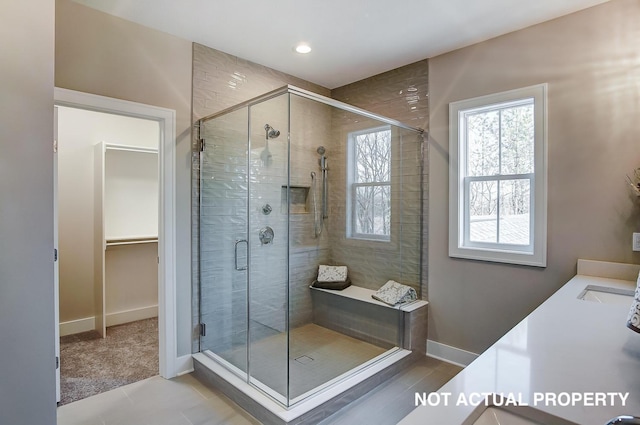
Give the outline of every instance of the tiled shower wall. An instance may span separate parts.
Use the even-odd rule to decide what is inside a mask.
[[[218,152],[210,152],[207,156],[211,166],[203,178],[203,218],[202,263],[199,257],[200,234],[199,199],[200,195],[199,162],[195,132],[192,165],[193,302],[194,326],[193,351],[199,351],[197,336],[199,283],[201,275],[210,291],[203,291],[202,310],[203,318],[209,322],[209,336],[203,339],[203,348],[227,349],[246,341],[246,302],[248,294],[245,286],[246,272],[235,271],[234,256],[234,240],[246,238],[247,206],[233,196],[235,190],[240,198],[246,197],[247,183],[240,174],[246,173],[246,114],[237,134],[215,133],[225,126],[223,122],[209,136],[208,144],[212,150],[217,143]],[[251,288],[252,318],[266,327],[279,331],[283,330],[286,307],[286,277],[282,273],[286,264],[286,246],[281,245],[286,228],[286,219],[281,210],[281,186],[286,184],[286,169],[282,168],[288,123],[283,111],[275,108],[266,115],[256,107],[251,127],[252,147],[251,156],[252,196],[249,202],[250,222],[256,224],[250,230],[254,243],[249,250],[270,251],[264,255],[252,255],[252,271],[256,278]],[[283,73],[198,44],[193,44],[193,123],[197,120],[289,84],[327,96],[330,90]],[[307,306],[295,310],[300,313],[290,318],[292,324],[309,322],[311,314],[308,286],[319,262],[327,262],[326,238],[314,239],[310,212],[290,217],[292,246],[289,265],[292,278],[291,300]],[[322,111],[315,111],[316,115],[302,116],[300,122],[314,119],[315,124],[298,137],[299,130],[292,128],[291,153],[292,174],[290,183],[310,186],[310,170],[314,163],[314,143],[323,135],[315,136],[313,131],[325,132],[322,116]],[[279,139],[270,140],[270,150],[274,156],[272,167],[262,167],[259,157],[265,146],[264,129],[266,122],[283,132]],[[268,223],[276,233],[274,244],[262,246],[257,241],[257,230]],[[258,210],[269,197],[274,212],[267,219]],[[225,205],[211,201],[222,193],[230,194]],[[241,119],[236,111],[227,120]],[[214,172],[225,180],[214,182]]]
[[[419,173],[422,144],[415,136],[404,131],[393,131],[397,141],[402,132],[403,148],[394,153],[393,172],[402,178],[405,190],[393,198],[393,209],[402,213],[403,235],[411,235],[398,250],[398,236],[392,236],[393,249],[382,247],[377,242],[359,242],[357,251],[344,238],[344,211],[346,151],[346,134],[353,128],[343,120],[331,107],[291,95],[291,185],[309,191],[303,207],[296,207],[289,219],[290,242],[289,263],[291,283],[289,297],[296,309],[289,319],[292,327],[311,322],[311,302],[308,286],[315,276],[318,264],[348,264],[357,284],[377,289],[390,277],[419,288],[419,249],[420,184]],[[427,62],[423,61],[330,91],[324,88],[277,71],[194,43],[193,60],[193,121],[220,111],[288,84],[294,85],[387,116],[416,127],[428,128]],[[271,140],[269,146],[276,161],[279,148],[286,144],[286,124],[271,117],[282,115],[274,110],[260,117],[255,115],[251,126],[253,182],[251,190],[259,189],[249,202],[249,221],[256,224],[250,230],[254,240],[260,225],[271,224],[277,234],[273,246],[251,246],[251,250],[271,251],[266,255],[252,255],[252,270],[261,276],[251,288],[253,319],[277,331],[283,330],[286,307],[286,276],[279,274],[275,265],[286,261],[285,250],[275,244],[287,223],[280,204],[284,169],[264,169],[258,159],[265,145],[263,125],[267,122],[283,132],[279,139]],[[218,234],[203,232],[203,262],[199,257],[199,227],[198,201],[200,194],[199,165],[196,141],[194,137],[193,176],[193,300],[194,324],[198,323],[199,276],[213,284],[208,295],[203,293],[202,314],[210,319],[209,329],[215,329],[217,342],[228,347],[247,340],[241,333],[246,327],[246,286],[241,274],[233,274],[233,245],[239,229],[246,225],[247,212],[238,205],[227,223],[238,222],[238,230],[231,225],[218,225]],[[316,148],[325,145],[329,159],[330,215],[319,238],[315,238],[311,170],[316,172],[316,205],[321,206],[321,175]],[[215,209],[221,205],[209,202],[219,188],[208,181],[203,187],[203,207],[203,225],[220,219],[213,216],[229,210]],[[274,210],[267,222],[257,209],[270,198]],[[215,172],[241,173],[225,162],[223,153],[215,157],[223,169]],[[197,329],[194,325],[193,352],[198,351]],[[399,214],[394,214],[394,227],[399,228]],[[203,349],[214,342],[204,338]],[[236,175],[234,182],[242,186],[242,179]],[[330,240],[335,247],[332,254],[329,249]],[[207,297],[216,299],[214,303],[207,302]],[[231,288],[222,282],[233,282]],[[220,337],[222,331],[230,333]]]
[[[346,233],[347,222],[350,218],[346,205],[348,196],[347,175],[348,139],[351,132],[380,127],[384,123],[335,109],[333,116],[333,138],[335,142],[333,148],[329,153],[330,164],[330,235],[331,257],[334,264],[346,265],[353,284],[374,290],[378,289],[390,279],[412,287],[420,291],[420,245],[421,226],[420,222],[421,166],[422,136],[416,132],[391,125],[392,148],[391,157],[391,233],[389,241],[381,241],[349,238]]]
[[[401,199],[404,244],[402,250],[390,251],[376,242],[370,242],[361,250],[350,249],[347,241],[336,232],[331,233],[337,239],[331,244],[341,251],[341,261],[348,263],[358,278],[358,284],[376,289],[382,285],[390,274],[388,266],[402,264],[403,270],[397,270],[396,278],[415,287],[420,287],[422,298],[427,299],[427,247],[428,195],[426,191],[428,184],[428,171],[425,167],[422,173],[422,189],[417,171],[420,166],[428,163],[428,150],[426,140],[422,148],[420,141],[404,131],[402,155],[392,152],[392,169],[401,170],[399,174],[403,180],[403,191]],[[331,94],[333,98],[358,107],[396,120],[413,127],[428,129],[429,124],[428,77],[428,61],[424,60],[332,90]],[[353,131],[344,117],[341,124],[344,128],[342,134],[338,134],[338,148],[332,162],[339,165],[338,171],[346,165],[346,131]],[[344,204],[344,193],[340,193],[346,186],[344,173],[334,171],[332,185],[333,205],[339,208]],[[416,280],[419,273],[416,262],[422,254],[422,275],[421,282]],[[419,219],[420,200],[420,190],[423,190],[422,226]],[[416,233],[422,231],[422,248],[417,244],[420,239]],[[422,161],[415,162],[423,155]],[[396,210],[398,206],[393,199]]]

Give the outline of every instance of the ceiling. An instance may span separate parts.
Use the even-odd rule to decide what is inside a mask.
[[[609,0],[321,0],[74,0],[80,3],[119,17],[178,36],[275,69],[331,89],[411,63],[599,4]],[[300,42],[306,42],[313,50],[305,55],[294,52],[293,47]]]

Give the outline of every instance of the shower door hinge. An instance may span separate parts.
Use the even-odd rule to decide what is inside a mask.
[[[206,336],[206,324],[202,323],[200,323],[199,326],[199,330],[200,336]]]
[[[56,249],[54,249],[54,262],[57,261],[58,261],[58,250]]]
[[[59,369],[60,364],[60,360],[58,356],[56,356],[55,359],[55,369]]]
[[[204,152],[206,146],[205,141],[204,139],[200,139],[199,142],[199,148],[200,152]]]

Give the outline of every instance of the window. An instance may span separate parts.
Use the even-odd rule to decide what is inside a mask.
[[[546,267],[546,84],[450,103],[450,230],[449,255],[454,257]]]
[[[349,238],[367,239],[389,241],[391,233],[391,131],[390,126],[386,126],[350,133],[348,143],[348,203],[347,207],[350,220],[347,220],[347,234]]]

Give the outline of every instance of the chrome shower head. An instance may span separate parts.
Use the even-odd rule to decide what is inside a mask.
[[[321,155],[324,155],[326,151],[324,146],[319,146],[317,149],[317,153]]]
[[[272,127],[268,124],[265,124],[266,138],[269,139],[277,138],[280,134],[280,131],[277,130]]]

